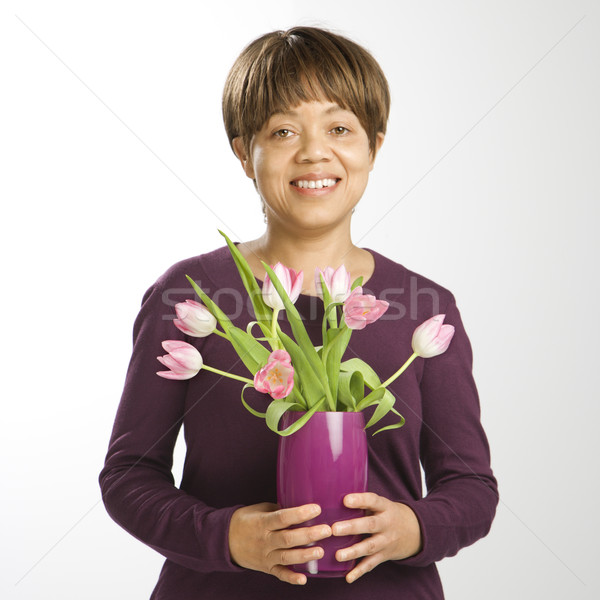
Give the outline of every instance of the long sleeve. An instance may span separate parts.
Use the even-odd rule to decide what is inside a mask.
[[[424,499],[405,502],[415,511],[421,527],[423,546],[419,554],[399,562],[408,566],[425,566],[446,557],[455,555],[461,548],[471,544],[489,532],[498,501],[497,483],[490,467],[490,456],[488,443],[480,421],[480,410],[478,394],[472,374],[472,350],[453,297],[446,310],[445,322],[455,326],[455,334],[448,350],[444,354],[425,360],[421,385],[423,419],[420,436],[420,455],[425,474],[428,493]]]
[[[171,319],[173,301],[165,302],[168,291],[167,281],[160,281],[145,294],[142,307],[134,326],[134,348],[104,467],[99,478],[104,504],[111,517],[127,531],[175,563],[198,572],[239,571],[238,567],[231,562],[228,545],[228,530],[230,518],[237,506],[216,509],[206,505],[199,499],[175,487],[171,471],[174,446],[184,417],[187,385],[187,381],[166,380],[157,376],[155,371],[163,369],[155,357],[163,353],[161,342],[167,339],[186,339],[174,326]]]

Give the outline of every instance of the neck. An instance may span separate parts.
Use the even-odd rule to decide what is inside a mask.
[[[287,267],[304,273],[303,293],[312,295],[316,294],[314,279],[315,267],[323,270],[328,266],[336,268],[343,264],[350,272],[353,279],[364,274],[368,269],[369,256],[365,256],[366,252],[354,245],[350,236],[349,228],[344,231],[330,231],[326,234],[312,233],[308,235],[295,234],[278,230],[269,224],[265,233],[259,238],[245,244],[247,256],[253,260],[255,267],[255,276],[264,279],[264,269],[259,261],[263,261],[270,265],[280,262]]]

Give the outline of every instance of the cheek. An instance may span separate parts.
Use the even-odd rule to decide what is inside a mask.
[[[281,187],[285,181],[284,166],[277,156],[274,156],[270,153],[256,154],[254,162],[256,177],[261,187]]]
[[[358,176],[368,175],[372,167],[372,161],[368,149],[361,148],[359,151],[348,152],[344,158],[347,170],[351,174]]]

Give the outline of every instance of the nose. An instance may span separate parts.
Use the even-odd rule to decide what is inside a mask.
[[[300,137],[300,144],[296,158],[298,162],[307,163],[326,161],[331,160],[331,150],[329,146],[327,135],[317,131],[304,131]]]

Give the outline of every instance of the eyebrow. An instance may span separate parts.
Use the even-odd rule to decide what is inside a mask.
[[[271,117],[280,115],[293,117],[297,117],[300,115],[296,111],[292,110],[281,110],[273,113]],[[337,112],[345,112],[348,110],[343,108],[336,104],[325,110],[324,114],[327,115]]]

